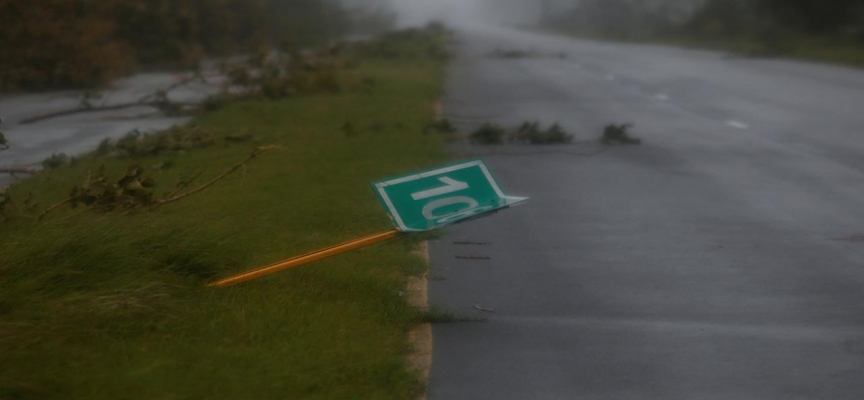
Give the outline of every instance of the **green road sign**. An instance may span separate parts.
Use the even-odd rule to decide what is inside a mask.
[[[482,160],[476,160],[379,182],[373,184],[377,194],[399,230],[405,232],[419,232],[437,229],[450,224],[487,213],[502,209],[527,200],[528,198],[505,196]]]

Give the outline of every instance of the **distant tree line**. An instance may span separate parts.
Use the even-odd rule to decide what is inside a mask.
[[[547,0],[545,4],[547,9],[556,8],[554,12],[548,11],[544,13],[544,24],[555,29],[574,31],[581,34],[615,38],[632,39],[655,35],[681,25],[693,15],[699,0],[688,2],[665,0],[644,1],[640,0],[560,0],[552,4]]]
[[[279,43],[298,46],[321,41],[339,34],[346,25],[347,14],[335,0],[42,0],[36,1],[0,0],[0,42],[5,46],[0,62],[0,90],[33,90],[64,87],[83,87],[97,85],[140,68],[165,67],[191,67],[203,57],[224,55],[250,50],[262,45]]]
[[[842,36],[853,38],[864,39],[864,1],[860,0],[710,0],[693,18],[689,25],[691,29],[727,34],[742,34],[765,33],[769,31],[777,31],[814,36]]]
[[[559,13],[549,21],[554,27],[611,37],[636,38],[658,36],[694,35],[708,39],[717,38],[746,38],[775,42],[805,37],[845,41],[855,45],[864,46],[864,0],[695,0],[691,1],[653,0],[582,0],[574,3],[569,13]]]

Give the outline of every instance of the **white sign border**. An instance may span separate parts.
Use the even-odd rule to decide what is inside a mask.
[[[502,191],[486,166],[482,159],[459,164],[398,178],[383,182],[376,183],[375,186],[379,194],[384,201],[398,226],[401,231],[412,232],[419,231],[407,227],[386,192],[385,188],[393,185],[400,184],[447,173],[473,167],[479,167],[498,196],[502,198],[507,198]]]

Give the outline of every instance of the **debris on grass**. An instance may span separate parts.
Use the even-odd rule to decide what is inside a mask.
[[[67,204],[74,208],[81,204],[96,211],[107,212],[118,210],[128,212],[145,208],[154,209],[163,205],[176,202],[205,190],[239,169],[245,167],[246,163],[271,150],[278,148],[274,145],[256,148],[250,156],[208,182],[194,189],[181,194],[201,173],[197,174],[188,179],[180,179],[172,192],[159,199],[155,199],[152,189],[156,184],[154,179],[150,176],[145,174],[145,170],[136,162],[132,162],[128,165],[125,175],[115,182],[111,181],[106,177],[104,165],[99,168],[94,176],[89,174],[83,186],[77,186],[72,189],[68,198],[47,208],[39,217],[40,220],[56,209]]]
[[[255,138],[250,131],[244,131],[239,133],[226,135],[223,139],[228,143],[241,143],[251,141]]]
[[[447,46],[448,36],[431,28],[421,29],[409,29],[389,33],[371,41],[351,43],[338,43],[318,50],[306,51],[287,45],[277,51],[267,48],[262,49],[244,61],[227,63],[222,66],[222,71],[227,80],[221,93],[204,104],[203,108],[219,107],[222,103],[236,99],[251,98],[278,99],[310,94],[339,94],[346,88],[354,87],[367,94],[380,85],[376,78],[367,76],[359,77],[353,85],[339,79],[340,72],[357,67],[361,58],[375,58],[391,60],[400,59],[446,59],[448,55]]]
[[[151,169],[155,170],[160,171],[171,169],[174,165],[173,161],[167,160],[162,162],[152,165]]]
[[[66,165],[70,163],[70,157],[64,153],[58,153],[51,156],[45,159],[41,163],[44,169],[56,169]]]
[[[100,143],[95,153],[100,156],[125,159],[152,156],[171,151],[185,151],[209,146],[215,143],[214,134],[195,125],[190,127],[176,127],[164,132],[153,134],[145,134],[136,129],[131,131],[115,142],[107,138]],[[233,135],[229,135],[225,137],[226,142],[239,141],[247,134],[251,138],[247,131]]]
[[[242,348],[240,356],[272,363],[292,357],[288,373],[298,375],[314,367],[314,380],[258,390],[256,397],[296,398],[308,396],[310,386],[318,397],[345,397],[346,390],[363,398],[383,394],[396,398],[409,398],[423,389],[412,371],[403,368],[408,330],[420,320],[453,322],[478,320],[443,313],[419,315],[394,293],[403,287],[408,273],[419,273],[427,264],[408,253],[412,239],[334,260],[328,268],[317,268],[283,276],[278,284],[218,294],[203,286],[213,278],[310,248],[316,243],[340,242],[347,235],[362,235],[373,220],[356,217],[381,215],[378,205],[366,201],[335,208],[327,199],[347,199],[368,189],[347,183],[376,179],[383,164],[408,168],[441,158],[441,138],[419,134],[429,120],[429,94],[440,90],[443,65],[424,58],[397,63],[360,59],[360,67],[339,77],[346,85],[367,75],[378,77],[380,90],[346,96],[319,95],[288,101],[255,101],[239,104],[198,120],[216,142],[204,149],[164,151],[158,155],[137,158],[158,183],[152,190],[154,201],[176,190],[174,197],[206,184],[247,156],[258,143],[283,143],[290,155],[267,154],[245,164],[250,169],[242,182],[243,166],[205,191],[150,213],[148,206],[128,214],[122,210],[104,214],[81,206],[74,212],[63,206],[37,223],[36,218],[46,207],[67,197],[71,186],[84,184],[89,168],[94,174],[103,159],[109,184],[117,183],[127,169],[126,152],[113,146],[117,139],[106,141],[102,153],[117,153],[111,157],[87,156],[78,166],[46,173],[10,188],[12,223],[0,225],[0,274],[5,277],[0,294],[0,352],[7,363],[28,366],[3,372],[7,385],[0,384],[0,397],[63,397],[63,393],[124,393],[130,372],[137,379],[169,386],[190,381],[183,361],[213,355],[215,369],[197,372],[191,381],[202,382],[214,374],[245,376],[231,362],[238,354],[207,351],[224,343],[256,343]],[[364,140],[333,140],[341,123],[352,120]],[[46,200],[30,218],[21,211],[29,189]],[[225,135],[248,129],[256,136],[251,142],[223,146]],[[219,387],[225,398],[249,395],[248,386],[234,382]],[[414,135],[405,135],[391,119],[393,108],[405,109],[399,119]],[[207,384],[187,388],[191,398],[206,396],[212,389]],[[377,136],[363,130],[376,118],[388,124]],[[303,323],[305,333],[278,340],[296,322]],[[339,367],[340,361],[355,359],[359,353],[366,361],[363,366]],[[159,174],[155,166],[169,159],[177,165]],[[333,179],[323,183],[316,171],[327,170]],[[80,365],[87,365],[87,375],[99,378],[81,380]],[[333,376],[345,377],[344,384],[328,385]],[[308,357],[302,349],[327,348]],[[153,360],[182,360],[154,367]],[[144,398],[152,394],[145,390],[127,394]],[[303,196],[295,195],[300,187],[314,188]],[[289,314],[279,304],[293,304]],[[362,342],[352,332],[362,332]],[[475,314],[467,309],[456,314]]]

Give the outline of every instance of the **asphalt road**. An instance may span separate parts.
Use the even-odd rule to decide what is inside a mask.
[[[432,245],[431,304],[442,309],[487,321],[435,325],[430,397],[436,399],[863,399],[864,389],[864,71],[800,62],[730,57],[720,53],[662,47],[593,42],[492,28],[460,32],[459,54],[449,70],[445,111],[466,132],[489,120],[511,128],[526,120],[558,122],[582,141],[594,140],[609,123],[633,123],[632,134],[645,142],[640,146],[616,147],[595,156],[598,146],[585,142],[562,147],[453,145],[453,152],[464,159],[482,155],[508,194],[532,196],[530,204],[450,229]],[[496,48],[530,50],[534,56],[512,60],[488,57]],[[460,259],[456,256],[491,257],[487,260]],[[459,245],[464,241],[490,244]]]

